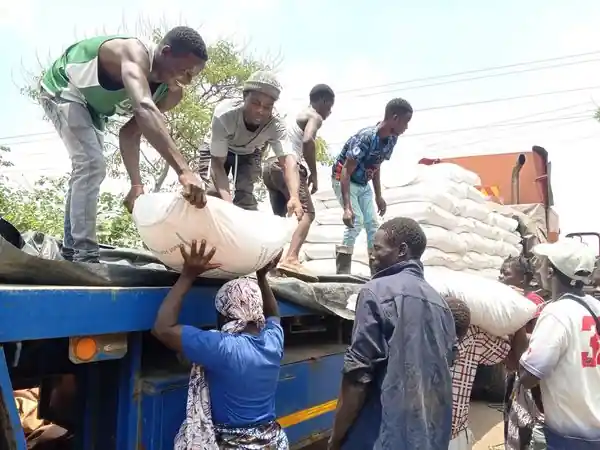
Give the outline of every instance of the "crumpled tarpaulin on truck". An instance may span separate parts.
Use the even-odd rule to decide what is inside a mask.
[[[157,287],[172,286],[178,278],[178,273],[168,269],[150,253],[142,250],[120,249],[104,246],[100,250],[101,264],[74,263],[64,260],[60,254],[60,242],[39,232],[23,233],[22,249],[17,248],[0,235],[0,283],[26,285],[112,287]],[[362,278],[350,276],[329,276],[320,278],[321,282],[309,283],[293,278],[272,278],[272,287],[278,297],[303,307],[326,313],[332,313],[347,319],[353,319],[353,313],[346,309],[347,300],[352,294],[356,294],[365,280]],[[197,285],[221,285],[223,280],[198,279]]]

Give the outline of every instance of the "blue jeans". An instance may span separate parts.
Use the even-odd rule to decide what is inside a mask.
[[[53,124],[68,151],[72,165],[72,170],[65,201],[64,234],[62,254],[65,259],[81,262],[97,262],[99,258],[99,250],[96,233],[97,210],[100,187],[106,175],[106,164],[103,154],[103,134],[94,127],[90,113],[84,105],[74,102],[66,101],[43,92],[40,99],[41,104],[47,116]]]
[[[600,450],[600,440],[588,440],[566,436],[562,436],[546,427],[544,429],[546,440],[547,450]]]
[[[367,231],[367,245],[370,252],[373,246],[374,236],[379,227],[375,205],[374,194],[369,184],[365,185],[359,185],[350,181],[350,199],[355,218],[353,228],[347,227],[345,229],[343,239],[343,245],[347,247],[348,253],[352,253],[353,248],[357,238],[363,228]],[[343,203],[341,191],[341,185],[339,181],[332,179],[332,186],[336,196],[343,208]]]

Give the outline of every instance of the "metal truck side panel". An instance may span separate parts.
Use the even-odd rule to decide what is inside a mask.
[[[278,419],[286,431],[291,446],[310,440],[312,436],[321,436],[331,429],[341,377],[341,369],[343,362],[343,353],[339,353],[282,365],[276,399],[276,408]],[[146,450],[163,450],[172,449],[173,439],[185,415],[188,381],[187,374],[145,377],[141,379],[142,390],[141,394],[140,447]]]
[[[0,323],[11,325],[0,329],[0,342],[10,342],[53,338],[151,330],[160,305],[170,288],[89,288],[49,287],[1,286],[0,291]],[[216,291],[214,287],[196,287],[188,294],[182,308],[180,323],[197,326],[210,326],[216,324],[216,314],[212,300]],[[280,312],[283,317],[311,314],[311,311],[288,302],[280,301]]]

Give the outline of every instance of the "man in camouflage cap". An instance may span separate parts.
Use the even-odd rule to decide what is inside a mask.
[[[255,182],[261,177],[261,163],[262,151],[268,144],[279,159],[285,174],[286,184],[291,194],[287,207],[289,214],[294,213],[300,221],[303,211],[298,195],[299,185],[299,178],[296,160],[289,149],[284,150],[284,142],[287,136],[283,120],[273,110],[281,92],[281,86],[272,72],[265,71],[257,71],[243,85],[243,99],[225,100],[218,104],[215,108],[212,120],[211,132],[200,147],[200,175],[208,185],[207,194],[219,197],[247,210],[257,210],[257,201],[253,193]],[[234,194],[230,193],[229,174],[233,176]]]

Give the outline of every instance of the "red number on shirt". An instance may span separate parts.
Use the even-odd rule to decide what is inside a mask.
[[[582,352],[582,368],[592,368],[600,366],[600,330],[595,330],[596,326],[594,318],[591,316],[585,316],[582,321],[582,327],[581,331],[588,332],[593,329],[596,331],[590,339],[590,351]]]

